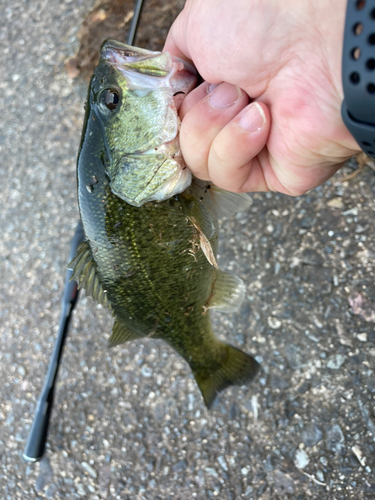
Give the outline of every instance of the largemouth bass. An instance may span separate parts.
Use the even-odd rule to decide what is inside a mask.
[[[253,357],[216,338],[212,330],[209,310],[213,308],[229,312],[238,309],[246,289],[240,279],[217,268],[218,216],[220,210],[230,214],[249,205],[246,196],[227,193],[205,182],[190,178],[179,151],[176,93],[183,96],[195,86],[195,78],[182,61],[175,61],[168,53],[154,53],[108,41],[102,48],[100,61],[90,82],[82,138],[77,165],[79,208],[86,238],[70,265],[74,272],[73,278],[97,301],[110,309],[115,318],[109,342],[112,346],[143,337],[162,339],[174,348],[189,364],[208,408],[219,392],[230,385],[241,385],[250,381],[257,372],[258,364]]]

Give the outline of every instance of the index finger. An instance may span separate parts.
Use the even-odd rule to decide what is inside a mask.
[[[186,28],[184,9],[176,19],[172,25],[169,31],[163,50],[168,52],[173,55],[192,63],[192,59],[190,55],[186,40],[185,31],[185,26]]]

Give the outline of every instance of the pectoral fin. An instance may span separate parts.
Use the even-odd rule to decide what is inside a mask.
[[[197,370],[193,370],[193,373],[204,399],[207,408],[210,408],[219,392],[232,385],[243,385],[249,383],[255,376],[259,368],[259,364],[253,357],[230,345],[221,342],[223,351],[223,360],[213,372],[206,369]]]
[[[111,309],[105,292],[101,283],[100,283],[95,262],[92,257],[91,250],[88,243],[85,240],[78,248],[75,256],[68,266],[69,269],[73,270],[73,274],[70,280],[75,280],[78,284],[78,288],[82,288],[86,290],[86,295],[91,296],[96,301],[105,307]]]
[[[219,217],[229,217],[234,215],[234,214],[246,211],[252,203],[252,199],[250,197],[247,193],[235,193],[226,191],[211,184],[209,191],[212,199],[212,204],[215,214]]]
[[[179,197],[183,211],[187,218],[195,229],[199,239],[199,245],[209,263],[217,269],[217,265],[215,252],[211,244],[210,239],[214,237],[214,235],[217,230],[217,226],[205,204],[195,197],[185,192],[180,195]]]
[[[217,223],[214,219],[209,209],[204,202],[202,195],[202,200],[200,200],[195,191],[195,186],[192,186],[192,188],[179,195],[179,199],[184,213],[198,231],[204,234],[209,241],[217,231]],[[197,193],[203,192],[203,187]]]
[[[111,347],[133,340],[135,340],[144,336],[138,333],[131,330],[122,323],[116,318],[113,326],[111,335],[109,339],[109,346]]]
[[[239,309],[245,296],[246,288],[244,282],[236,276],[230,273],[217,269],[216,274],[216,278],[213,289],[213,294],[209,301],[207,307],[213,309],[223,312],[234,312]]]

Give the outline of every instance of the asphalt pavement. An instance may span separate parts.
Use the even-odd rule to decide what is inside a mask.
[[[39,464],[24,463],[22,455],[56,335],[70,242],[78,220],[75,171],[87,81],[69,77],[64,64],[77,53],[79,28],[94,5],[94,0],[17,0],[0,3],[0,231],[0,498],[5,500],[26,499],[131,499],[144,500],[213,499],[375,499],[375,295],[374,272],[375,240],[375,172],[366,166],[350,179],[358,166],[353,160],[324,185],[296,199],[273,193],[252,195],[253,204],[247,212],[221,221],[220,267],[238,274],[247,284],[246,300],[237,314],[212,314],[215,333],[221,338],[256,356],[263,369],[251,386],[225,390],[212,410],[207,411],[187,364],[164,342],[148,339],[109,349],[107,343],[113,320],[107,311],[82,294],[73,318],[61,366],[45,458]],[[146,48],[159,48],[170,22],[183,3],[148,1],[140,44]]]

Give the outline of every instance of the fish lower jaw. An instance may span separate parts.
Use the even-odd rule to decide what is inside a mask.
[[[182,167],[170,178],[155,191],[148,196],[143,192],[141,193],[134,199],[127,198],[123,196],[119,196],[129,204],[139,208],[148,202],[155,201],[160,202],[165,201],[184,191],[191,185],[192,179],[192,175],[189,169],[186,166]]]
[[[192,179],[192,175],[189,169],[185,166],[179,169],[178,172],[160,187],[160,189],[152,195],[148,201],[163,201],[168,199],[176,195],[181,193],[191,185]]]
[[[192,184],[192,175],[183,158],[179,144],[179,134],[177,133],[173,139],[156,145],[149,149],[132,153],[121,155],[119,161],[113,165],[112,170],[107,172],[110,182],[112,193],[134,207],[140,207],[148,202],[154,201],[163,202],[184,191]]]

